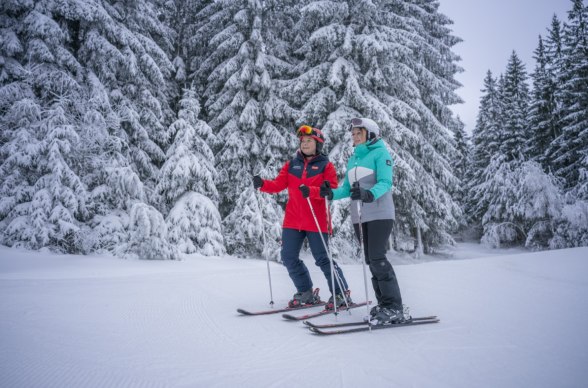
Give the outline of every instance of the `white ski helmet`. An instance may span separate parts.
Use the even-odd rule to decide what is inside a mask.
[[[367,136],[367,140],[374,140],[380,137],[380,129],[377,123],[371,119],[367,118],[354,118],[351,120],[350,131],[354,128],[365,128],[368,133]]]

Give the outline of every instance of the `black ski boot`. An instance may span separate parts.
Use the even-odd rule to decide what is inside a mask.
[[[379,306],[375,306],[370,312],[371,318],[370,323],[373,325],[386,325],[405,322],[405,318],[404,313],[402,309],[398,310],[391,308]]]

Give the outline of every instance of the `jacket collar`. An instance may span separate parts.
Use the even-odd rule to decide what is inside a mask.
[[[310,159],[309,158],[308,163],[311,163],[319,161],[326,160],[327,159],[326,155],[325,155],[321,153],[321,154],[316,155]],[[300,150],[298,150],[296,154],[296,159],[301,160],[299,161],[305,162],[305,158],[302,154]]]
[[[354,149],[354,155],[357,157],[363,157],[369,153],[370,151],[374,149],[383,147],[384,145],[383,141],[381,139],[377,139],[376,141],[372,143],[371,141],[357,145]]]

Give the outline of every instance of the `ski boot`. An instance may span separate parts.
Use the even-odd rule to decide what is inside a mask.
[[[397,310],[392,308],[379,306],[376,306],[370,310],[370,323],[373,325],[388,325],[392,324],[401,323],[410,320],[410,315],[407,320],[404,310]]]
[[[346,307],[345,299],[347,299],[347,302],[350,306],[352,303],[350,296],[350,291],[348,290],[343,293],[346,295],[340,294],[341,293],[335,295],[335,299],[337,307],[338,308],[342,307]],[[331,296],[328,301],[325,307],[325,310],[334,310],[333,296]]]
[[[303,305],[311,305],[320,303],[319,291],[319,287],[314,290],[310,289],[304,292],[298,292],[294,294],[293,299],[288,302],[288,307],[292,308],[299,307]]]

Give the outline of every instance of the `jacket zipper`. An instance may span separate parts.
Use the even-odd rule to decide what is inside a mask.
[[[306,177],[307,173],[308,160],[305,158],[304,157],[304,161],[303,172],[301,178],[301,184],[304,184],[303,181]],[[302,231],[301,226],[301,222],[299,219],[299,232]],[[303,201],[304,203],[304,199],[303,197]]]

